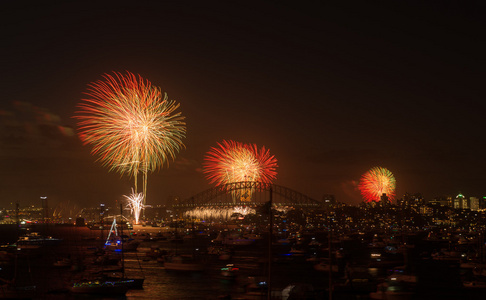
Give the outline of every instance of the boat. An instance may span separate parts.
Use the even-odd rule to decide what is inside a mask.
[[[13,261],[15,257],[15,254],[8,250],[0,250],[0,264],[9,263]],[[6,247],[5,249],[7,249]]]
[[[239,268],[235,267],[234,264],[227,264],[225,267],[221,268],[221,276],[225,279],[234,279],[236,278],[238,274]]]
[[[136,256],[136,250],[141,242],[139,241],[125,238],[125,235],[123,235],[123,227],[121,227],[120,240],[121,241],[119,249],[121,253],[121,271],[117,273],[113,272],[108,276],[108,280],[117,280],[123,281],[125,286],[126,286],[130,289],[143,289],[143,285],[145,278],[143,274],[141,266],[137,255],[136,257],[139,264],[140,272],[141,276],[133,277],[135,276],[127,276],[126,272],[125,261],[125,256],[124,252],[126,251],[126,247],[128,247],[128,251],[134,251]],[[122,214],[123,210],[120,205],[120,215],[122,219]]]
[[[294,243],[296,241],[288,238],[281,238],[283,239],[278,239],[276,242],[276,244],[281,245],[289,245]]]
[[[337,273],[339,270],[338,265],[334,264],[330,265],[327,260],[321,260],[321,261],[313,266],[314,270],[324,272],[329,272],[330,270],[335,273]]]
[[[281,299],[283,300],[300,299],[315,299],[316,293],[312,285],[308,284],[296,283],[298,284],[293,284],[289,285],[282,290],[281,295]]]
[[[124,252],[132,251],[136,251],[141,242],[138,240],[133,239],[128,236],[123,234],[124,226],[117,224],[116,218],[114,218],[109,233],[105,242],[104,248],[107,250],[116,251],[126,251]],[[127,224],[129,222],[121,222],[123,223]]]
[[[372,239],[372,241],[368,244],[368,248],[375,249],[383,249],[386,245],[382,238],[381,238],[376,234],[375,234]]]
[[[256,296],[266,297],[268,293],[268,283],[266,278],[258,277],[248,277],[248,282],[245,287],[245,295]]]
[[[377,285],[377,292],[372,292],[368,295],[370,299],[381,300],[389,299],[391,300],[398,299],[402,300],[415,299],[416,293],[416,289],[417,279],[416,275],[412,274],[406,272],[404,267],[397,267],[392,270],[393,273],[387,277],[385,281]]]
[[[375,292],[377,286],[379,282],[369,273],[368,267],[364,266],[351,266],[348,264],[345,268],[345,282],[340,282],[339,280],[333,285],[333,289],[334,293],[339,294],[369,295],[369,293]]]
[[[165,257],[163,262],[164,268],[170,271],[186,271],[199,272],[205,270],[205,264],[201,261],[196,259],[191,255],[172,255]]]
[[[289,254],[302,256],[306,254],[307,252],[306,250],[294,247],[291,247],[291,251],[290,249]]]
[[[112,227],[112,223],[108,222],[96,222],[92,223],[89,223],[87,227],[91,230],[110,230]],[[130,230],[133,229],[133,225],[128,222],[121,222],[121,224],[117,224],[118,228],[122,228],[126,230]]]
[[[139,240],[132,239],[127,237],[128,236],[125,236],[121,237],[116,237],[106,241],[105,243],[105,247],[107,250],[116,251],[120,251],[131,252],[136,251],[138,247],[141,243]]]
[[[121,264],[121,257],[119,256],[108,253],[102,255],[100,255],[96,257],[93,261],[93,264],[103,266],[110,266],[117,265]]]
[[[0,268],[2,271],[2,278],[0,278],[0,299],[34,299],[37,295],[39,297],[37,287],[32,280],[30,260],[26,260],[29,262],[26,266],[19,264],[20,251],[16,251],[16,253],[12,255],[12,260],[7,262],[13,264],[13,273],[7,272],[3,273],[3,268]],[[10,278],[12,279],[5,279]]]
[[[103,274],[102,278],[106,281],[122,282],[120,283],[124,285],[125,285],[130,289],[143,289],[143,286],[145,278],[143,277],[138,277],[126,276],[124,270],[110,270],[112,271],[107,271],[103,272]]]
[[[124,239],[120,238],[119,248],[120,249],[121,257],[109,257],[107,254],[100,257],[106,257],[109,259],[117,260],[121,263],[121,268],[108,270],[102,268],[96,272],[92,270],[88,275],[88,279],[83,279],[73,282],[69,289],[74,294],[106,295],[125,295],[129,289],[142,289],[143,287],[144,278],[133,278],[127,277],[125,273],[124,256]],[[114,220],[111,230],[115,229],[115,233],[118,235],[116,228],[116,220]],[[123,236],[123,229],[121,229],[120,237],[124,237]],[[102,262],[102,267],[106,266]]]
[[[224,245],[237,246],[244,246],[253,244],[255,241],[255,239],[251,239],[243,237],[235,236],[227,236],[229,237],[225,237],[222,242]]]
[[[33,232],[20,237],[19,238],[16,243],[18,249],[37,249],[43,246],[51,246],[59,244],[62,240],[60,239],[55,238],[51,236],[45,236],[41,235],[37,232]]]
[[[69,257],[65,257],[57,260],[53,263],[53,266],[57,268],[67,268],[72,266],[73,264],[73,262],[71,258]]]
[[[21,286],[16,285],[14,282],[6,282],[2,284],[0,284],[0,298],[3,299],[33,299],[36,297],[37,289],[35,285]]]
[[[392,267],[403,265],[404,261],[404,255],[400,253],[394,254],[388,253],[384,251],[371,251],[370,256],[369,268],[370,267],[374,268],[385,267],[389,267],[394,268]]]
[[[261,240],[263,239],[262,235],[255,233],[246,233],[248,234],[244,234],[243,237],[248,239],[257,240]]]
[[[223,232],[220,232],[216,238],[211,241],[214,244],[221,244],[227,246],[243,246],[250,245],[254,243],[255,243],[256,239],[250,238],[243,236],[239,233],[236,232],[228,234],[224,234]]]
[[[130,280],[95,280],[91,281],[87,279],[86,281],[74,282],[70,288],[70,292],[76,294],[84,294],[107,295],[125,295],[129,288]]]
[[[170,237],[169,236],[168,241],[171,243],[175,243],[180,244],[184,243],[184,239],[181,237],[177,235],[174,235]]]
[[[225,249],[221,251],[219,257],[218,255],[219,260],[225,260],[223,261],[230,260],[232,257],[232,251],[228,249]]]

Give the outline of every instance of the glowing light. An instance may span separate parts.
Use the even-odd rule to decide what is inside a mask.
[[[224,141],[218,144],[219,147],[212,147],[205,156],[204,171],[209,182],[218,186],[236,182],[249,181],[257,181],[270,184],[276,177],[277,160],[264,146],[259,150],[255,144],[245,144],[233,141]],[[244,190],[233,191],[234,200],[250,201],[252,193],[251,189]]]
[[[137,191],[137,176],[140,171],[144,174],[143,190],[146,197],[147,172],[152,172],[169,163],[170,159],[175,159],[175,155],[184,147],[182,140],[185,136],[186,130],[184,119],[180,112],[175,111],[180,107],[174,100],[168,100],[167,93],[163,95],[160,89],[141,77],[128,72],[126,75],[114,72],[114,76],[104,74],[104,81],[100,80],[88,85],[87,99],[83,99],[78,106],[79,110],[74,118],[78,119],[79,136],[83,144],[92,146],[92,154],[98,156],[97,160],[110,169],[135,178],[135,191]]]
[[[124,197],[127,201],[128,202],[127,207],[129,207],[134,217],[136,225],[137,224],[139,224],[139,220],[141,211],[143,210],[144,206],[143,202],[144,198],[142,193],[135,193],[132,188],[132,194],[128,195],[124,195]]]
[[[255,214],[256,210],[252,208],[246,206],[244,207],[237,206],[233,207],[215,207],[205,208],[199,207],[192,210],[186,212],[186,216],[202,220],[213,220],[217,219],[224,220],[230,219],[235,213],[245,216],[249,214]]]
[[[392,173],[388,169],[380,167],[374,167],[371,169],[362,176],[358,187],[364,199],[368,202],[376,201],[380,201],[382,195],[385,194],[391,202],[395,197],[396,181]]]

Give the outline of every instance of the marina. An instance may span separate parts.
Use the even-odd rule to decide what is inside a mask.
[[[441,256],[450,255],[448,259],[438,258],[434,251],[440,244],[429,240],[426,232],[407,236],[407,248],[403,252],[389,251],[390,243],[384,242],[383,247],[376,245],[377,234],[360,234],[333,239],[331,246],[332,273],[329,274],[329,250],[325,232],[308,232],[301,235],[300,251],[295,251],[296,244],[282,244],[275,240],[272,244],[272,262],[268,263],[268,234],[260,233],[263,237],[248,245],[224,245],[230,253],[227,257],[210,250],[214,248],[214,240],[221,233],[216,231],[197,235],[180,243],[174,243],[164,238],[152,240],[147,236],[166,236],[172,233],[159,227],[135,225],[129,236],[140,243],[136,250],[119,251],[100,248],[100,232],[86,227],[66,226],[50,226],[49,232],[62,241],[54,245],[47,244],[35,249],[19,249],[12,252],[11,260],[2,261],[1,278],[5,280],[11,276],[17,276],[17,290],[8,289],[4,284],[2,298],[47,299],[84,299],[88,296],[101,299],[208,299],[293,299],[287,295],[298,292],[310,299],[330,299],[329,287],[332,286],[332,299],[454,299],[459,295],[486,295],[486,281],[482,271],[486,265],[463,256],[466,250],[470,253],[477,248],[473,245],[456,242],[452,245],[458,249],[459,257],[444,252]],[[109,257],[112,262],[94,263],[101,257]],[[272,294],[267,298],[269,287]]]

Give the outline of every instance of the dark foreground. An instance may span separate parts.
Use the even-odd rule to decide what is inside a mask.
[[[252,245],[235,247],[233,256],[228,260],[222,260],[216,255],[205,254],[209,243],[214,236],[199,235],[192,239],[186,239],[181,243],[172,243],[167,240],[149,240],[148,233],[154,235],[159,232],[160,228],[138,227],[134,232],[141,243],[137,251],[124,253],[126,271],[145,278],[143,290],[129,290],[125,297],[115,297],[120,299],[267,299],[267,296],[250,295],[247,288],[249,276],[268,280],[268,270],[270,266],[270,281],[274,299],[285,299],[281,292],[290,285],[299,285],[311,287],[312,291],[307,293],[306,299],[329,299],[329,278],[334,284],[333,299],[370,299],[370,292],[375,291],[378,283],[382,281],[393,264],[414,266],[414,271],[420,273],[414,295],[404,299],[458,299],[464,297],[477,298],[486,296],[483,288],[463,289],[460,276],[464,276],[458,265],[447,261],[419,260],[422,249],[415,249],[387,264],[385,258],[381,262],[370,261],[370,253],[376,250],[370,249],[367,244],[357,240],[342,240],[334,246],[344,253],[338,261],[339,271],[330,277],[328,272],[316,271],[313,266],[315,262],[311,262],[312,254],[323,257],[327,254],[324,250],[307,247],[305,253],[291,253],[291,245],[276,244],[272,245],[273,263],[268,265],[268,242],[266,238],[257,241]],[[84,227],[64,226],[51,226],[47,228],[31,228],[64,240],[59,245],[42,247],[34,250],[20,250],[14,260],[2,262],[0,276],[4,281],[15,279],[17,284],[27,286],[36,285],[36,293],[33,299],[113,299],[113,297],[73,295],[67,290],[70,282],[81,275],[82,271],[54,266],[55,262],[66,257],[74,258],[85,256],[87,251],[101,245],[101,232]],[[190,254],[197,253],[204,256],[208,267],[202,272],[178,272],[165,270],[163,263],[147,255],[154,249],[162,249],[166,251]],[[367,270],[369,285],[358,288],[358,283],[365,279],[355,281],[354,289],[350,289],[345,278],[352,266],[358,266]],[[239,269],[236,278],[222,277],[221,271],[229,262]],[[4,226],[0,228],[5,243],[15,236],[15,227]],[[386,299],[395,299],[392,294]]]

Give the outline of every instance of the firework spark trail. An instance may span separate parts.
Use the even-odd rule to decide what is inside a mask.
[[[84,145],[92,145],[92,152],[103,165],[122,174],[127,174],[135,177],[135,191],[137,191],[137,175],[141,171],[144,175],[143,190],[146,198],[147,173],[169,164],[169,160],[174,160],[176,155],[184,145],[182,141],[185,137],[186,129],[184,119],[180,112],[176,112],[179,106],[176,102],[168,99],[167,94],[163,95],[160,89],[141,77],[128,72],[126,75],[114,72],[113,76],[107,74],[103,76],[104,80],[99,80],[88,85],[87,99],[85,99],[78,105],[79,110],[74,118],[78,119],[79,136]]]
[[[127,207],[130,208],[131,212],[133,215],[135,220],[135,224],[139,224],[140,213],[141,213],[144,207],[143,201],[144,199],[143,193],[135,193],[132,188],[132,193],[129,195],[124,195],[124,197],[127,201]]]
[[[204,172],[210,183],[220,186],[230,183],[245,181],[257,181],[270,184],[275,179],[277,174],[276,169],[278,167],[276,158],[270,154],[269,150],[265,149],[264,147],[259,150],[255,144],[245,144],[238,142],[225,140],[216,147],[211,148],[207,153],[205,157],[204,168]],[[234,200],[241,200],[243,196],[249,202],[253,192],[251,189],[243,191],[232,191]]]
[[[396,181],[391,171],[385,168],[379,167],[374,167],[371,169],[362,176],[358,187],[364,199],[368,202],[376,201],[380,201],[382,195],[386,194],[389,200],[392,201],[395,197]]]

